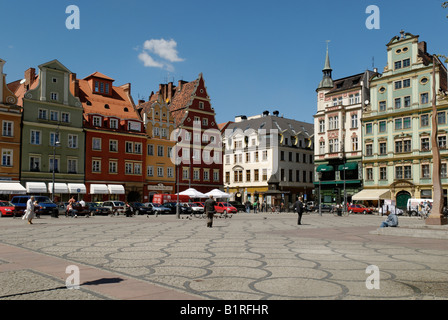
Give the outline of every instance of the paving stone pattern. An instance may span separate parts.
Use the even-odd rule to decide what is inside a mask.
[[[369,233],[377,229],[384,217],[369,215],[353,215],[346,217],[312,214],[303,216],[303,225],[297,226],[297,215],[292,213],[272,214],[253,214],[239,213],[228,219],[215,219],[213,228],[206,228],[206,220],[194,218],[177,219],[173,216],[100,217],[58,218],[43,217],[30,226],[20,219],[0,218],[0,244],[27,250],[31,253],[62,259],[66,264],[87,266],[113,274],[118,278],[126,277],[202,299],[219,300],[238,300],[357,299],[448,299],[448,240],[384,236]],[[63,279],[33,270],[33,260],[28,269],[8,267],[9,261],[0,255],[0,299],[117,299],[116,296],[96,292],[94,286],[82,286],[82,290],[67,290]],[[366,280],[370,275],[365,269],[373,264],[379,268],[380,289],[367,289]],[[405,227],[423,223],[415,218],[401,217],[400,224]]]

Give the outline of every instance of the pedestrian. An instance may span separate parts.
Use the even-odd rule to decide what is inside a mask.
[[[398,227],[398,217],[394,212],[390,212],[388,209],[386,212],[387,219],[381,223],[380,228],[389,227]]]
[[[258,203],[259,202],[255,201],[253,207],[254,213],[257,213],[258,207]]]
[[[215,207],[217,204],[213,198],[212,194],[211,196],[210,194],[209,199],[206,200],[204,204],[205,210],[205,212],[207,216],[207,227],[212,228],[213,223],[213,219],[214,215],[216,212]]]
[[[249,200],[248,199],[245,203],[246,209],[246,213],[250,213],[250,205],[251,205]]]
[[[302,200],[304,199],[301,197],[299,197],[294,206],[295,206],[295,209],[298,214],[298,225],[301,225],[301,221],[303,213],[304,208]]]
[[[126,207],[125,216],[128,217],[132,217],[133,215],[133,208],[127,201],[125,205]]]
[[[34,196],[31,196],[30,199],[28,199],[26,207],[25,212],[22,218],[23,220],[27,219],[28,220],[28,224],[33,224],[32,221],[34,217],[35,213],[35,211],[34,213],[36,203],[34,199],[35,199]]]

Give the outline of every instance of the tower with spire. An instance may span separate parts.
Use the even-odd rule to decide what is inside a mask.
[[[329,41],[327,41],[327,46],[325,63],[324,68],[322,71],[323,73],[323,78],[319,84],[317,91],[321,89],[329,89],[333,88],[334,84],[332,78],[332,69],[330,63],[329,53],[328,46]]]

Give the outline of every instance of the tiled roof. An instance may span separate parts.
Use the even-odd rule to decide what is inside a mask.
[[[26,83],[20,83],[24,81],[22,80],[17,80],[19,81],[19,85],[17,86],[14,81],[13,85],[12,83],[12,87],[15,87],[16,91],[10,90],[17,96],[18,100],[17,105],[24,107],[23,106],[23,99],[25,95],[25,94],[28,90],[32,90],[36,88],[38,86],[39,82],[39,77],[37,74],[34,78],[34,82],[31,85],[27,91],[26,87]]]
[[[132,119],[141,120],[139,115],[129,95],[123,87],[112,86],[112,95],[110,96],[93,93],[88,81],[84,79],[79,79],[79,98],[83,105],[85,115],[86,114],[93,113],[116,117],[122,119]],[[107,104],[108,108],[105,108]],[[124,109],[127,108],[127,111]]]
[[[84,78],[86,80],[92,77],[94,77],[108,80],[112,81],[116,81],[115,80],[99,72],[96,72]]]
[[[187,109],[190,104],[193,95],[198,82],[198,79],[191,82],[184,83],[181,88],[176,88],[174,96],[170,104],[170,111],[174,119],[177,127],[183,123],[186,113]]]

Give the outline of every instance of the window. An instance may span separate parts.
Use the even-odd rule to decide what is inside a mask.
[[[161,130],[161,134],[162,138],[166,138],[167,136],[167,132],[166,128],[162,128]]]
[[[101,117],[95,116],[93,118],[93,126],[97,127],[101,127]]]
[[[172,167],[168,167],[167,170],[167,177],[172,178],[174,177],[174,169]]]
[[[438,139],[438,145],[440,149],[446,149],[447,145],[447,136],[439,136]]]
[[[353,114],[351,117],[351,128],[357,128],[358,126],[358,116],[357,114]]]
[[[61,117],[61,121],[65,123],[69,123],[70,121],[70,113],[64,112],[62,112]]]
[[[30,144],[36,145],[40,145],[41,143],[41,132],[36,130],[31,130],[30,133]]]
[[[366,172],[367,180],[373,180],[373,168],[366,168]]]
[[[125,147],[126,153],[133,153],[133,143],[131,142],[126,141],[125,143]]]
[[[208,126],[208,119],[207,118],[203,118],[202,121],[202,125],[204,126]]]
[[[167,147],[167,157],[170,158],[171,158],[172,154],[172,149],[174,148],[170,147]]]
[[[38,112],[38,119],[47,120],[47,110],[45,109],[39,109]]]
[[[78,148],[78,136],[76,135],[69,134],[68,137],[68,147],[71,148]]]
[[[142,167],[141,169],[141,164],[137,163],[134,163],[134,174],[139,175],[141,175]]]
[[[404,79],[403,82],[403,88],[407,88],[410,87],[410,79]]]
[[[395,109],[397,109],[401,108],[401,98],[397,98],[393,101],[395,101]]]
[[[110,119],[110,128],[113,129],[118,129],[118,120],[116,119]]]
[[[372,123],[367,123],[366,126],[366,134],[372,134],[373,132],[373,127]]]
[[[68,173],[71,174],[76,174],[77,172],[77,160],[75,159],[68,159],[68,167],[67,165],[68,169]]]
[[[352,151],[357,151],[358,149],[358,137],[352,137],[351,141],[352,143]]]
[[[396,167],[395,168],[395,178],[398,179],[403,179],[403,168],[402,166],[398,166]]]
[[[380,121],[379,124],[379,132],[382,133],[386,132],[387,126],[387,122],[385,121]]]
[[[102,142],[101,138],[92,138],[92,150],[99,151],[101,151],[101,140]]]
[[[35,172],[39,172],[40,170],[40,165],[41,161],[40,157],[34,156],[32,156],[28,159],[30,159],[30,171]]]
[[[382,155],[386,155],[387,153],[387,144],[386,142],[383,142],[379,143],[379,154]]]
[[[401,69],[402,67],[402,62],[400,61],[396,61],[394,64],[395,69]]]
[[[402,81],[395,81],[394,84],[394,88],[397,90],[402,88]]]
[[[403,167],[404,171],[404,179],[412,179],[412,170],[410,165],[407,165]]]
[[[199,102],[199,107],[200,109],[204,109],[204,103],[203,102]]]
[[[325,132],[325,120],[320,120],[319,123],[319,132],[321,133]]]
[[[430,169],[429,164],[422,164],[421,168],[422,170],[422,178],[430,178]]]
[[[437,115],[437,123],[440,124],[445,124],[446,122],[446,113],[444,112],[438,112]]]
[[[386,101],[380,101],[379,104],[379,111],[386,111]]]
[[[220,173],[219,175],[220,171],[218,170],[214,170],[213,173],[213,181],[219,181],[220,179]]]
[[[118,141],[116,140],[109,140],[109,151],[112,152],[118,152]]]
[[[106,83],[105,86],[105,93],[108,94],[109,94],[110,87],[108,86],[110,86],[109,83]]]
[[[59,121],[59,112],[57,111],[50,111],[50,120],[53,121]]]
[[[411,105],[411,98],[410,96],[406,96],[405,98],[404,96],[404,107],[410,107]]]
[[[366,156],[372,156],[373,154],[373,144],[369,144],[371,143],[367,144],[366,145]]]
[[[403,120],[403,128],[406,129],[410,129],[411,127],[411,117],[404,117]]]
[[[380,180],[387,180],[387,168],[385,167],[380,167],[379,172],[380,170]]]
[[[153,136],[158,137],[160,136],[159,127],[154,127],[153,130]]]
[[[134,153],[137,154],[142,154],[142,143],[135,143],[134,146]]]
[[[95,173],[100,173],[101,171],[101,161],[99,160],[92,160],[92,172]]]
[[[99,91],[99,82],[97,81],[95,81],[95,90],[94,88],[95,92],[97,92]]]
[[[209,181],[210,179],[210,174],[209,170],[207,170],[205,169],[203,173],[203,180],[205,181]]]
[[[225,172],[225,181],[228,185],[230,182],[230,172]]]
[[[157,146],[157,154],[159,157],[163,157],[164,155],[164,146]]]
[[[263,181],[267,181],[267,169],[262,169],[262,179]]]
[[[430,149],[430,139],[427,137],[425,137],[421,139],[421,151],[429,151]]]
[[[267,161],[268,157],[268,152],[267,150],[263,150],[262,153],[262,161]]]
[[[427,104],[429,102],[429,98],[428,93],[422,93],[420,96],[421,105],[422,104]]]
[[[404,60],[403,61],[403,68],[411,66],[410,65],[410,59],[409,58]]]
[[[200,169],[196,169],[196,167],[193,171],[193,180],[200,180]]]
[[[117,173],[118,171],[117,169],[118,165],[116,161],[110,161],[109,164],[109,173]]]
[[[420,119],[420,123],[421,127],[424,127],[429,126],[429,115],[427,114],[423,114],[425,115],[421,115]]]
[[[148,145],[147,146],[147,155],[149,156],[153,156],[154,154],[154,145],[150,144]]]
[[[3,121],[2,130],[2,135],[6,137],[13,137],[14,129],[14,123],[10,121]]]
[[[53,91],[50,95],[51,100],[56,101],[58,100],[58,93],[55,93]]]
[[[0,165],[7,167],[12,167],[13,161],[13,150],[6,149],[2,149],[2,164]]]
[[[404,140],[403,143],[403,152],[410,152],[412,151],[411,140]]]
[[[403,141],[396,141],[395,144],[395,153],[402,153],[403,151]]]
[[[60,140],[59,133],[57,133],[51,132],[50,135],[50,146],[56,146],[57,143],[61,141]]]
[[[133,172],[133,164],[128,162],[126,163],[125,164],[125,174],[132,174]]]
[[[400,119],[395,119],[395,130],[401,130],[403,127],[403,119],[399,118]]]
[[[153,177],[154,175],[154,167],[152,166],[147,166],[147,176],[149,177]]]

